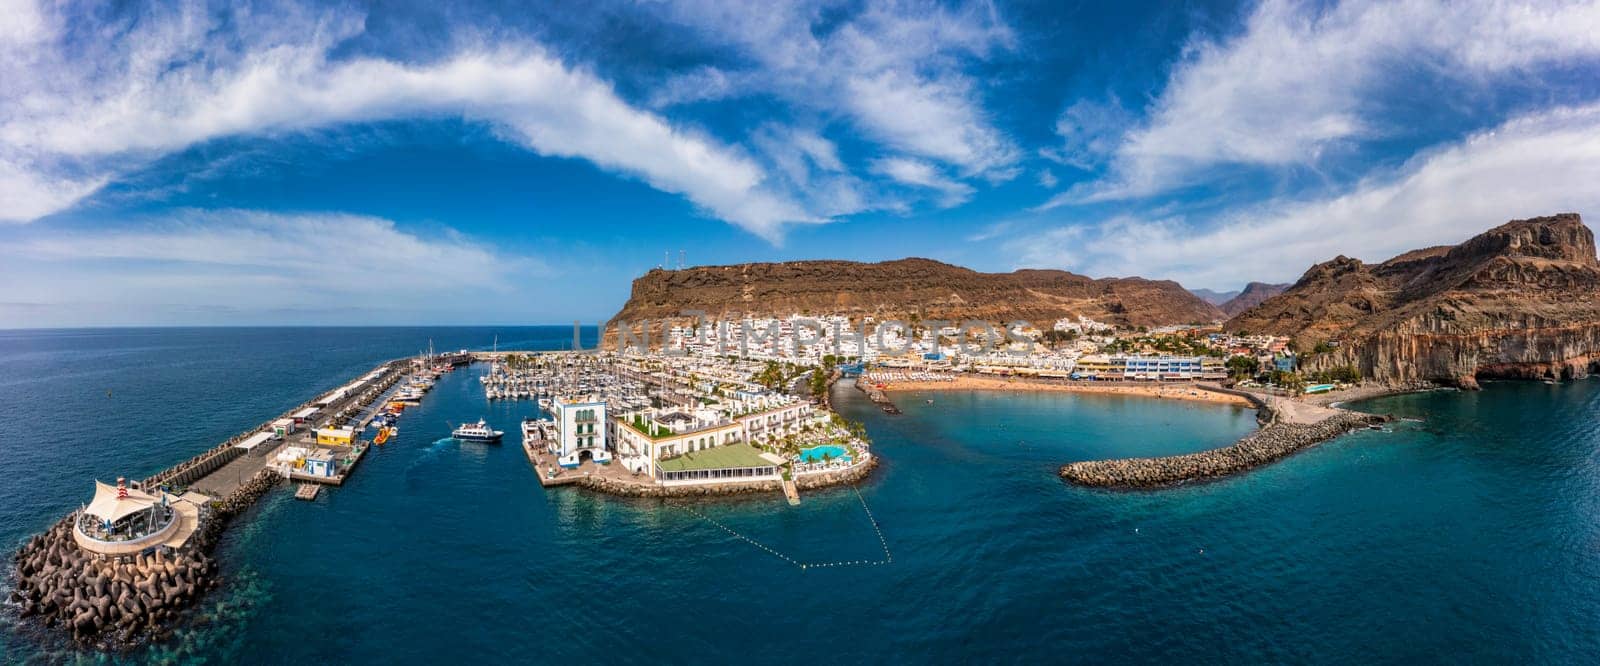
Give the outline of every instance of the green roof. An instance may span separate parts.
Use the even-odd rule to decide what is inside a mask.
[[[758,467],[770,467],[775,465],[763,458],[755,448],[745,443],[736,443],[702,450],[658,461],[658,467],[663,471],[673,472],[682,471]]]

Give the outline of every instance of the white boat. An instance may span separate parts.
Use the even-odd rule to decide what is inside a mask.
[[[465,424],[454,429],[452,433],[453,438],[462,441],[493,443],[499,442],[504,433],[501,431],[490,429],[485,420],[481,419],[475,424]]]

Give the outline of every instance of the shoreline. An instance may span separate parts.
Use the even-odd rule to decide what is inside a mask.
[[[553,457],[524,440],[520,445],[527,461],[541,487],[548,491],[563,487],[572,487],[609,496],[631,498],[650,498],[721,497],[770,493],[785,494],[784,482],[781,478],[713,483],[689,483],[678,485],[664,485],[619,472],[616,468],[600,466],[588,461],[576,470],[562,470],[558,476],[548,477],[544,474],[554,463]],[[880,462],[879,456],[869,451],[862,462],[845,468],[792,476],[792,482],[797,490],[810,490],[854,483],[867,478]]]
[[[954,391],[963,390],[1041,392],[1058,392],[1142,397],[1147,398],[1184,400],[1245,407],[1256,407],[1252,402],[1240,396],[1210,391],[1193,382],[1156,383],[1110,382],[1059,382],[1042,380],[964,375],[956,375],[948,381],[897,381],[883,382],[881,390],[886,393],[904,393],[922,391]]]
[[[563,485],[614,497],[667,499],[724,497],[768,493],[783,493],[783,480],[768,480],[714,484],[669,486],[623,482],[599,475],[588,475]],[[867,478],[880,462],[878,456],[872,455],[867,461],[849,468],[797,477],[793,481],[798,490],[814,490],[855,483]],[[547,490],[559,487],[550,485]]]
[[[1348,404],[1377,398],[1451,388],[1427,382],[1399,385],[1375,384],[1365,384],[1340,391],[1316,396],[1307,396],[1308,402],[1336,409],[1345,409]],[[1313,402],[1310,398],[1317,398]]]

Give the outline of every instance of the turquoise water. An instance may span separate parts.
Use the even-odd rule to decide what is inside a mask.
[[[129,661],[192,663],[569,663],[788,662],[824,658],[848,663],[1137,662],[1389,662],[1446,660],[1589,663],[1600,648],[1594,617],[1600,606],[1600,382],[1488,384],[1485,392],[1406,395],[1365,403],[1364,409],[1428,418],[1390,433],[1362,431],[1235,479],[1152,493],[1117,493],[1067,487],[1053,475],[1062,461],[1174,453],[1220,446],[1254,427],[1249,410],[1123,397],[950,393],[902,399],[905,416],[886,416],[851,389],[835,389],[839,410],[865,422],[885,465],[858,488],[804,493],[801,507],[789,507],[779,495],[691,503],[621,500],[538,486],[513,437],[498,447],[450,441],[448,423],[481,417],[505,431],[537,407],[528,402],[484,402],[473,369],[447,375],[421,406],[407,411],[398,437],[366,459],[348,484],[304,503],[283,492],[270,496],[229,532],[220,549],[230,581],[206,608],[207,623]],[[87,497],[90,478],[151,471],[353,376],[382,356],[413,351],[438,331],[244,330],[0,334],[0,538],[15,544]],[[7,623],[0,639],[7,660],[72,655]],[[804,562],[880,560],[887,545],[892,563],[802,570],[773,553]],[[453,347],[486,345],[494,330],[457,329]],[[528,346],[562,344],[570,330],[525,331]],[[701,515],[773,550],[762,550],[710,523]]]
[[[851,460],[844,447],[836,445],[824,445],[801,450],[796,459],[801,462],[810,463],[822,462],[826,460]]]

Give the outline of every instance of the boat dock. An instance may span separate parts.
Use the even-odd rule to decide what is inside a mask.
[[[317,484],[339,486],[350,476],[356,466],[365,456],[371,445],[363,443],[352,447],[335,447],[331,454],[337,459],[343,463],[338,472],[328,475],[322,475],[305,472],[291,467],[288,471],[288,478],[292,481],[308,482]]]
[[[797,488],[793,480],[786,477],[783,481],[783,491],[790,506],[797,506],[801,503]]]
[[[295,493],[295,497],[300,500],[313,500],[317,497],[322,486],[315,483],[302,483],[298,485]]]

